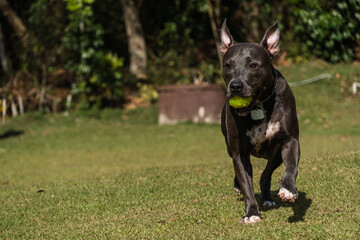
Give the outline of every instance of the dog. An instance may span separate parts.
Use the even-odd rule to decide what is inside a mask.
[[[245,205],[245,214],[240,223],[255,223],[261,221],[258,204],[254,196],[252,166],[250,160],[250,155],[269,160],[261,176],[260,184],[262,199],[262,206],[271,207],[275,206],[270,192],[272,172],[284,162],[285,170],[280,185],[278,196],[283,202],[294,203],[298,196],[296,185],[296,179],[298,172],[298,165],[300,156],[299,131],[295,100],[294,96],[287,82],[278,70],[273,67],[272,60],[280,49],[279,44],[280,32],[277,21],[273,26],[268,28],[260,43],[236,43],[227,28],[225,19],[220,32],[221,39],[220,52],[223,57],[222,62],[222,74],[227,87],[226,94],[227,100],[223,108],[221,116],[221,127],[227,147],[228,154],[232,159],[235,172],[234,189],[238,194],[243,193]],[[248,107],[236,108],[230,106],[229,99],[235,96],[244,97],[242,98],[253,97]]]

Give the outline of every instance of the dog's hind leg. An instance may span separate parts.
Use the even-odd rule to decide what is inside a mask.
[[[276,169],[281,165],[282,161],[281,155],[281,151],[279,150],[273,158],[268,160],[266,167],[261,176],[260,182],[260,186],[262,195],[262,205],[267,207],[271,207],[275,206],[275,202],[273,202],[271,195],[270,188],[271,190],[271,178],[274,171]]]

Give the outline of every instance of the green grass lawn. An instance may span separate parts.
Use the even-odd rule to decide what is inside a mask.
[[[297,184],[300,199],[293,206],[276,201],[278,205],[276,209],[261,209],[262,223],[253,225],[242,225],[238,223],[244,212],[244,205],[232,191],[233,172],[231,159],[227,156],[225,144],[218,124],[210,125],[185,123],[172,126],[156,126],[156,106],[129,111],[109,110],[90,116],[75,112],[68,118],[60,114],[43,116],[32,114],[13,119],[4,125],[0,125],[0,239],[149,239],[285,239],[357,239],[359,235],[360,209],[359,186],[360,176],[360,97],[350,95],[351,82],[360,77],[359,67],[345,64],[331,65],[321,62],[312,62],[299,65],[279,68],[288,81],[297,81],[323,73],[331,73],[333,78],[302,87],[294,88],[300,123],[300,141],[302,153]],[[253,158],[255,195],[260,202],[259,179],[267,161]],[[274,172],[271,192],[276,196],[284,166]]]

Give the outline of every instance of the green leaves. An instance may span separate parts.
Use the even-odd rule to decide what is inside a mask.
[[[87,6],[84,7],[84,4],[88,4],[90,5],[95,1],[93,0],[65,0],[66,3],[67,1],[67,9],[70,11],[77,11],[83,9],[83,13],[90,15],[93,13],[91,7]]]
[[[307,50],[312,52],[317,56],[332,62],[344,61],[349,62],[355,58],[355,54],[354,49],[360,36],[356,33],[360,26],[360,22],[355,20],[358,16],[355,10],[359,8],[359,1],[355,0],[356,1],[340,1],[335,4],[330,2],[318,1],[314,1],[306,6],[301,6],[296,12],[296,14],[299,18],[299,22],[295,30],[295,35],[299,42],[304,42]]]
[[[76,72],[78,78],[75,84],[73,84],[73,93],[85,100],[84,106],[91,107],[94,105],[100,106],[104,100],[118,100],[123,94],[123,58],[119,58],[113,54],[104,50],[104,31],[101,25],[96,23],[93,11],[93,6],[94,0],[66,0],[69,13],[69,23],[66,29],[66,33],[63,39],[64,44],[69,50],[73,51],[75,61],[68,62],[67,67]]]

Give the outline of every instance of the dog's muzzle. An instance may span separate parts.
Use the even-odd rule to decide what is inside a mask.
[[[232,80],[229,84],[229,88],[232,95],[236,96],[240,96],[241,93],[243,89],[244,85],[241,81],[236,81]]]

